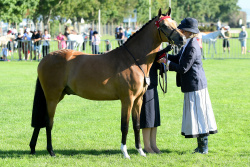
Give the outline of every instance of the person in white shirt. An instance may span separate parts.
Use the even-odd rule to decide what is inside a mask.
[[[24,43],[23,48],[23,50],[25,57],[26,62],[29,58],[29,55],[30,53],[32,58],[32,40],[31,42],[32,33],[30,33],[30,29],[28,28],[27,27],[26,31],[23,36],[23,45]]]
[[[44,30],[44,35],[42,35],[43,43],[42,49],[43,57],[44,57],[49,53],[50,43],[49,42],[51,39],[50,33],[49,35],[47,29]]]
[[[99,50],[100,38],[98,35],[98,32],[96,31],[93,32],[92,43],[92,54],[99,54]]]

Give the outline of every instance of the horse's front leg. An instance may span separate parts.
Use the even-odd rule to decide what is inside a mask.
[[[217,54],[216,47],[215,48],[215,43],[214,41],[213,45],[215,53],[216,54]]]
[[[126,144],[127,135],[129,126],[129,122],[130,114],[131,114],[132,104],[133,104],[131,100],[130,99],[128,100],[123,100],[121,101],[122,105],[121,116],[121,127],[122,137],[121,146],[121,150],[124,156],[124,158],[126,158],[130,159],[130,156],[128,154]]]
[[[146,155],[143,151],[141,147],[140,138],[140,117],[142,102],[142,96],[138,97],[134,102],[134,104],[132,110],[133,127],[134,131],[135,139],[135,146],[140,155],[146,157]]]

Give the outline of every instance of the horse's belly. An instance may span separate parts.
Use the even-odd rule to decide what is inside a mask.
[[[116,95],[112,92],[104,91],[96,89],[94,90],[90,90],[78,91],[76,94],[81,97],[84,98],[91,100],[117,100],[119,99],[117,95]]]
[[[117,94],[117,92],[114,87],[109,86],[105,85],[91,83],[81,84],[76,86],[72,86],[71,88],[74,93],[79,96],[83,98],[89,99],[92,100],[118,100],[119,98]]]

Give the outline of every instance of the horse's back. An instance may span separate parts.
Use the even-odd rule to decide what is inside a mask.
[[[53,52],[50,53],[42,59],[38,66],[38,77],[41,82],[42,85],[44,89],[55,88],[64,89],[67,81],[68,71],[68,62],[72,59],[73,59],[79,55],[83,54],[82,52],[72,51],[74,50],[63,49],[65,50],[60,50]]]
[[[52,52],[42,59],[38,67],[38,76],[44,88],[48,91],[52,91],[52,89],[58,88],[59,92],[65,89],[65,87],[69,87],[74,93],[82,97],[89,99],[93,99],[97,100],[104,99],[117,99],[117,95],[111,92],[115,92],[117,80],[118,73],[116,69],[117,64],[116,64],[109,60],[112,58],[108,55],[97,55],[85,54],[81,52],[70,50],[61,50]]]

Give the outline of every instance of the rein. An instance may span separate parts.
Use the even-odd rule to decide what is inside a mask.
[[[167,18],[172,18],[169,16],[165,16],[161,18],[157,21],[155,21],[155,26],[156,24],[159,34],[159,35],[161,39],[162,40],[161,36],[160,31],[168,38],[170,44],[174,44],[174,42],[171,38],[172,35],[175,30],[176,32],[176,28],[172,30],[170,34],[169,35],[169,36],[162,30],[159,24],[160,24],[160,22]],[[141,70],[143,73],[144,77],[144,81],[146,85],[150,85],[150,78],[146,76],[143,70],[139,64],[138,62],[133,55],[125,45],[122,45],[132,57],[134,60],[136,64]],[[162,79],[163,77],[165,81],[164,83],[163,81],[163,87],[160,83],[161,88],[165,94],[167,91],[167,76],[166,72],[167,72],[166,68],[164,65],[162,73],[164,74],[164,77],[162,75]],[[164,85],[165,82],[165,86]]]
[[[167,93],[167,70],[168,72],[166,65],[163,63],[161,63],[161,67],[159,73],[159,83],[160,87],[164,94]],[[163,81],[161,85],[161,83],[160,79],[161,77]]]
[[[142,71],[144,76],[144,80],[145,84],[150,85],[150,79],[148,76],[147,78],[143,70],[139,64],[138,62],[133,55],[125,45],[122,45],[132,57],[134,60],[136,64],[141,70]]]

